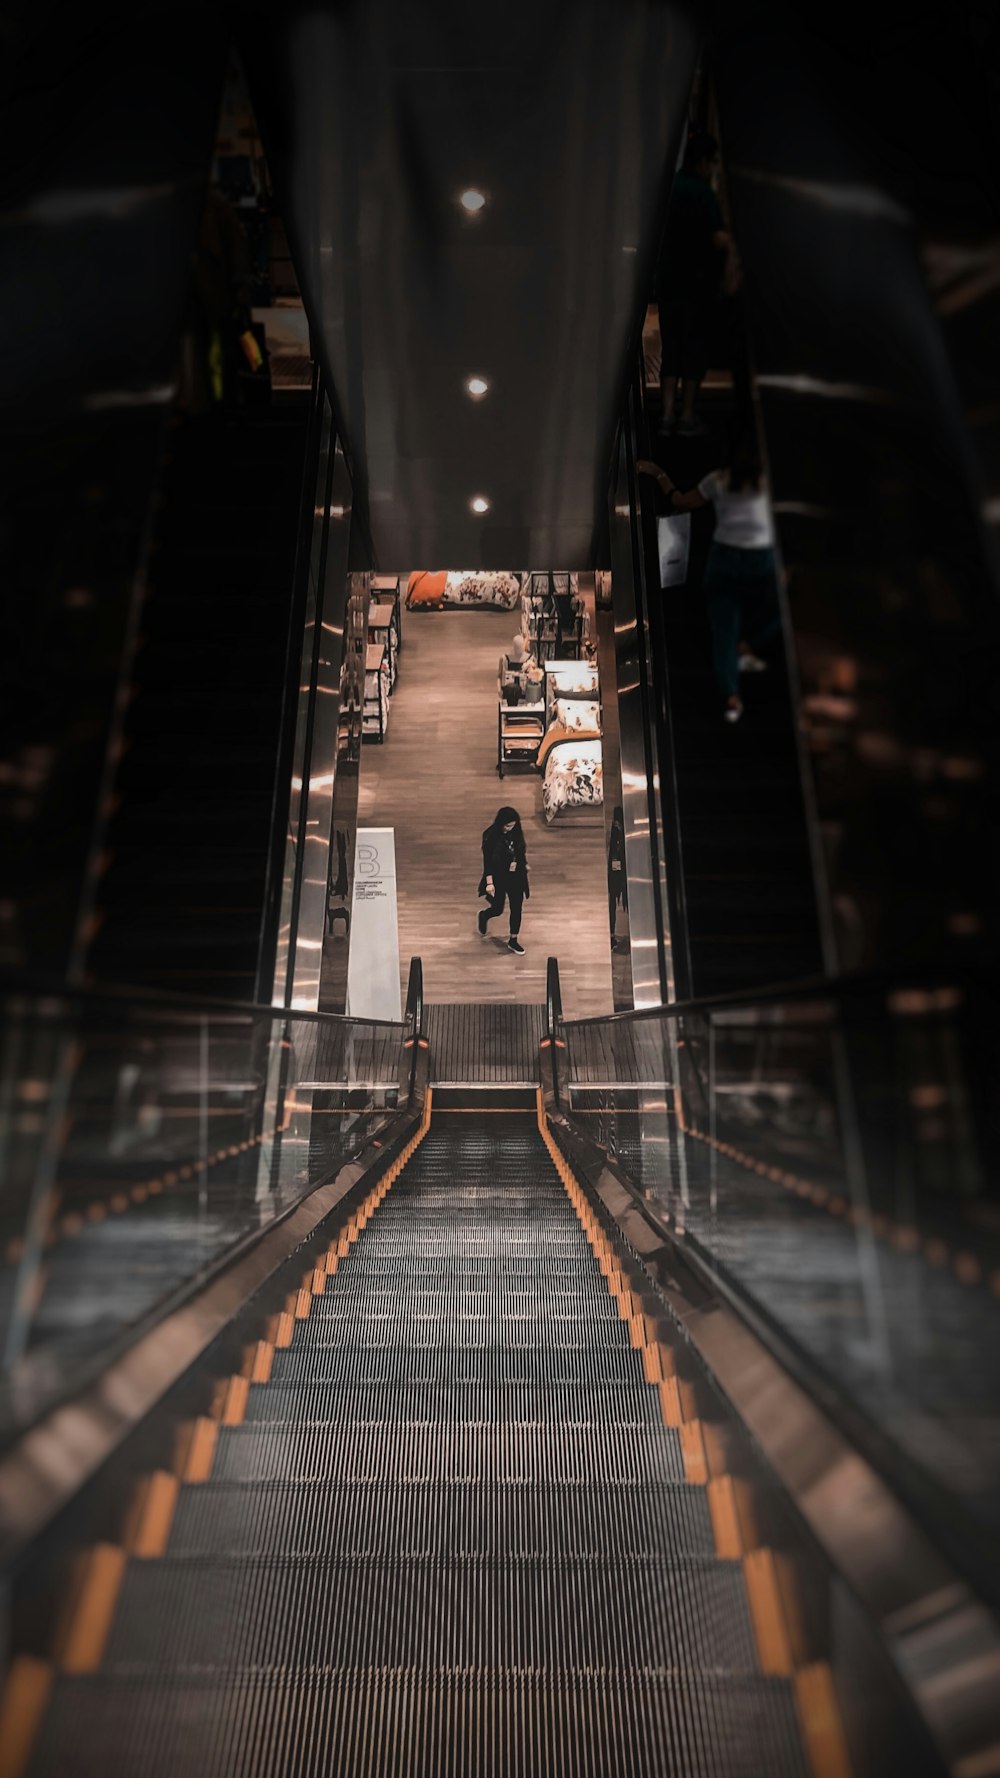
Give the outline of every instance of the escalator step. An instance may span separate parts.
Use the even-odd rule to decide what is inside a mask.
[[[502,1262],[488,1254],[423,1254],[416,1273],[405,1252],[391,1254],[380,1249],[364,1249],[359,1241],[352,1251],[350,1268],[344,1267],[336,1278],[353,1278],[358,1270],[379,1287],[397,1280],[413,1283],[479,1279],[487,1283],[501,1275],[506,1282],[515,1279],[527,1285],[552,1285],[562,1288],[588,1288],[596,1281],[606,1293],[607,1288],[595,1262],[571,1255],[517,1256],[504,1255]]]
[[[450,1557],[440,1560],[206,1562],[165,1559],[129,1564],[105,1658],[105,1670],[137,1676],[156,1669],[213,1671],[278,1666],[297,1669],[344,1664],[459,1669],[494,1665],[548,1671],[563,1669],[754,1673],[756,1657],[740,1564],[677,1555],[666,1561],[604,1556],[597,1560],[507,1557],[494,1561]]]
[[[662,1559],[675,1554],[711,1556],[715,1546],[705,1490],[684,1485],[623,1484],[596,1492],[586,1484],[491,1483],[471,1490],[467,1483],[447,1481],[434,1484],[408,1482],[391,1486],[281,1483],[262,1488],[237,1483],[184,1489],[172,1528],[169,1553],[172,1557],[238,1556],[328,1558],[337,1556],[426,1558],[452,1555],[490,1557],[588,1557],[609,1554]]]
[[[503,1290],[490,1289],[483,1278],[463,1288],[459,1280],[453,1288],[428,1289],[420,1285],[404,1291],[398,1280],[392,1283],[393,1295],[405,1317],[427,1316],[439,1321],[445,1314],[450,1321],[465,1317],[477,1320],[520,1319],[539,1315],[537,1292],[513,1285]],[[360,1318],[366,1318],[372,1303],[371,1284],[362,1276],[352,1279],[349,1266],[335,1275],[338,1285],[336,1292],[328,1285],[326,1295],[317,1300],[312,1314],[315,1321],[334,1320],[352,1310]],[[618,1320],[618,1310],[602,1279],[599,1292],[595,1284],[592,1296],[579,1291],[549,1291],[545,1307],[551,1318],[587,1316],[603,1322]]]
[[[427,1421],[408,1424],[320,1425],[273,1426],[263,1423],[220,1430],[212,1476],[220,1481],[430,1482],[441,1480],[475,1483],[528,1481],[579,1482],[599,1486],[633,1482],[649,1486],[686,1479],[677,1431],[649,1423],[574,1427],[530,1424],[484,1425]]]
[[[354,1354],[400,1350],[432,1352],[453,1345],[466,1352],[518,1353],[546,1346],[550,1349],[594,1352],[593,1338],[588,1338],[580,1316],[573,1314],[558,1318],[543,1313],[521,1319],[489,1317],[479,1319],[426,1317],[415,1322],[411,1315],[369,1316],[360,1327],[349,1312],[329,1317],[321,1338],[312,1337],[307,1347],[276,1353],[274,1377],[284,1375],[286,1365],[294,1375],[294,1362],[300,1354],[312,1364],[324,1355],[350,1346]],[[631,1350],[627,1325],[617,1317],[601,1327],[601,1343],[610,1351]]]
[[[477,1424],[505,1424],[510,1421],[564,1426],[627,1423],[659,1423],[659,1397],[638,1372],[631,1386],[626,1382],[579,1384],[557,1378],[548,1382],[460,1381],[423,1381],[410,1377],[384,1382],[356,1376],[350,1380],[286,1386],[276,1383],[251,1387],[247,1412],[248,1422],[332,1424],[373,1424],[427,1420],[464,1421]]]
[[[622,1385],[629,1391],[644,1380],[641,1359],[627,1344],[607,1350],[578,1346],[553,1348],[547,1343],[512,1349],[505,1345],[485,1345],[472,1349],[454,1344],[425,1345],[415,1339],[392,1348],[355,1347],[323,1348],[318,1354],[313,1347],[275,1354],[270,1387],[286,1385],[299,1389],[340,1386],[355,1380],[367,1387],[370,1383],[386,1384],[463,1386],[495,1382],[504,1388],[523,1384],[560,1388],[566,1385]]]
[[[179,1681],[62,1680],[32,1767],[32,1778],[118,1778],[306,1778],[523,1778],[793,1778],[807,1778],[790,1693],[781,1682],[652,1673],[422,1672],[383,1670],[228,1676],[224,1685],[203,1676]]]

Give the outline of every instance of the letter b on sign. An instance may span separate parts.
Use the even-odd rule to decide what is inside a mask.
[[[377,876],[379,872],[379,853],[377,847],[369,843],[360,843],[358,846],[356,866],[358,873],[362,876]]]

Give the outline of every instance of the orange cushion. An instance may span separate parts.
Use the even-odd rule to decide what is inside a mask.
[[[432,607],[438,606],[442,603],[447,577],[447,570],[438,572],[419,572],[411,574],[409,578],[406,599],[407,608],[423,606]]]

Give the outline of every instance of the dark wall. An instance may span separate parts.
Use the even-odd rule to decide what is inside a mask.
[[[217,21],[202,7],[155,7],[129,13],[44,5],[8,16],[4,40],[2,254],[0,258],[0,385],[4,397],[0,447],[0,577],[2,604],[0,752],[0,946],[5,963],[60,973],[80,957],[89,896],[86,879],[101,867],[95,827],[116,694],[143,557],[151,490],[172,383],[181,313],[209,164],[223,65],[223,41]]]

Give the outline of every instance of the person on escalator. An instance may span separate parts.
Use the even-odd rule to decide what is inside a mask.
[[[507,947],[513,954],[524,955],[524,948],[519,941],[523,901],[530,896],[525,842],[518,811],[505,805],[498,810],[493,822],[482,834],[483,874],[480,880],[478,894],[487,898],[489,906],[478,914],[478,929],[481,936],[486,936],[489,921],[503,912],[505,905],[509,904],[509,936]]]
[[[638,460],[637,471],[653,476],[666,497],[668,513],[694,512],[711,504],[715,514],[715,528],[703,581],[708,604],[715,676],[724,704],[724,721],[733,724],[743,716],[743,703],[739,693],[739,674],[763,671],[766,665],[756,651],[781,631],[777,604],[773,522],[755,441],[745,438],[735,444],[726,467],[709,473],[694,489],[680,492],[665,471],[649,460]]]
[[[712,336],[721,295],[736,290],[740,276],[735,244],[726,226],[714,184],[719,165],[719,145],[711,134],[698,129],[690,136],[683,166],[674,178],[665,232],[654,279],[654,293],[660,319],[662,416],[660,432],[698,433],[707,430],[695,415],[696,400],[709,363]],[[681,407],[675,423],[674,410],[679,394]]]

